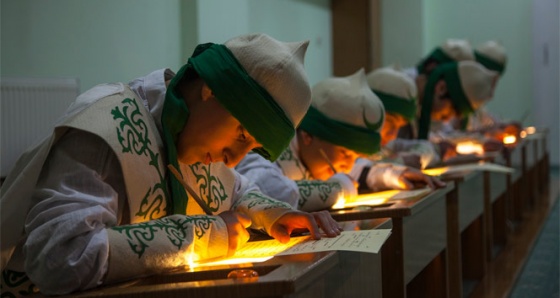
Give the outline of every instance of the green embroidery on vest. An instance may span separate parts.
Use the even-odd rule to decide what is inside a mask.
[[[279,161],[290,161],[295,160],[297,163],[297,161],[294,157],[293,151],[289,148],[286,148],[278,158]]]
[[[19,272],[6,269],[2,273],[2,279],[0,283],[0,292],[2,298],[7,297],[16,297],[27,296],[39,292],[38,288],[30,281],[27,275],[23,272]]]
[[[282,168],[282,162],[291,162],[295,164],[297,168],[301,171],[302,177],[302,179],[309,179],[310,175],[305,167],[295,155],[293,151],[288,147],[283,152],[278,159],[280,167]]]
[[[320,197],[318,198],[324,202],[326,202],[330,196],[335,192],[341,191],[341,187],[338,183],[334,183],[315,180],[301,180],[295,182],[297,183],[300,195],[300,200],[297,202],[300,208],[306,204],[309,199],[315,196]]]
[[[214,212],[218,211],[221,205],[228,197],[225,189],[222,183],[218,177],[214,176],[210,173],[210,166],[207,166],[201,163],[197,163],[189,166],[196,180],[196,182],[199,187],[199,194],[201,195],[202,199],[206,201],[208,207]]]
[[[180,250],[187,237],[185,232],[189,224],[194,225],[195,236],[199,239],[204,236],[204,235],[211,225],[211,223],[217,219],[208,216],[196,216],[182,217],[179,219],[175,219],[170,217],[166,217],[155,220],[134,225],[120,226],[110,228],[124,234],[128,238],[128,242],[133,252],[137,254],[139,258],[143,255],[146,249],[150,247],[149,243],[153,241],[157,231],[162,231],[166,234],[169,241]]]
[[[284,202],[273,199],[264,195],[264,194],[256,192],[250,192],[245,196],[241,199],[236,202],[232,207],[233,210],[239,205],[244,202],[248,200],[250,201],[247,207],[249,210],[259,205],[266,205],[263,210],[278,208],[288,208],[292,209],[290,205]]]
[[[144,121],[142,113],[135,99],[125,98],[122,102],[122,111],[117,107],[111,110],[114,120],[120,120],[117,129],[118,140],[122,147],[122,152],[125,153],[148,156],[150,159],[149,165],[155,169],[159,177],[159,182],[154,185],[149,187],[141,203],[140,208],[135,215],[141,217],[146,220],[150,220],[161,217],[165,215],[162,206],[165,200],[165,198],[169,196],[164,177],[164,173],[161,172],[159,166],[159,153],[153,151],[150,147],[151,143],[149,135],[148,127]]]

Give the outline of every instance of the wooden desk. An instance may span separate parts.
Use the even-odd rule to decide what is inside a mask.
[[[103,287],[94,290],[72,295],[72,297],[217,297],[367,297],[381,297],[381,270],[381,258],[379,254],[374,254],[336,251],[276,257],[268,261],[250,266],[231,265],[216,267],[197,268],[192,272],[178,272],[148,277],[130,282]],[[226,277],[231,270],[240,268],[251,268],[259,273],[259,277],[255,279],[231,279]]]
[[[534,191],[531,195],[537,200],[543,194],[548,191],[549,178],[549,173],[550,169],[549,166],[547,142],[546,138],[548,132],[547,130],[543,130],[527,136],[524,140],[528,142],[532,142],[533,145],[531,149],[531,153],[528,153],[528,166],[532,172],[531,173],[533,179]],[[540,204],[540,202],[536,202],[534,203]]]
[[[522,201],[524,197],[524,189],[521,178],[523,173],[525,172],[523,162],[523,156],[525,151],[523,149],[525,143],[521,141],[517,146],[506,150],[504,156],[506,160],[506,165],[515,169],[515,173],[508,175],[507,186],[511,196],[510,198],[511,202],[508,212],[508,218],[511,223],[521,220],[522,214]]]
[[[486,236],[487,250],[486,255],[489,262],[493,260],[499,251],[506,243],[509,236],[512,231],[509,227],[509,223],[507,211],[510,204],[512,204],[511,199],[511,194],[508,188],[508,180],[511,174],[507,174],[492,172],[484,172],[484,186],[485,198],[484,200]],[[503,156],[494,160],[495,163],[506,165],[506,162]]]
[[[525,156],[525,172],[523,173],[525,182],[527,187],[526,193],[527,195],[527,206],[533,210],[536,206],[536,202],[538,195],[538,191],[537,184],[540,179],[538,169],[537,171],[538,157],[538,146],[539,140],[536,134],[533,134],[524,139],[523,142],[525,142],[524,150],[526,151]]]
[[[447,288],[446,270],[443,266],[445,262],[438,260],[434,266],[428,266],[445,250],[446,242],[446,213],[445,198],[454,188],[454,183],[449,183],[445,188],[437,190],[423,197],[410,200],[394,200],[390,206],[375,207],[368,210],[331,211],[334,219],[338,221],[369,220],[383,218],[391,218],[391,220],[380,221],[378,228],[392,228],[392,233],[381,249],[382,264],[383,297],[390,297],[423,296],[433,292],[446,294]],[[431,284],[421,282],[423,289],[411,291],[407,294],[406,286],[424,270],[423,276],[431,275],[424,279],[431,282]]]

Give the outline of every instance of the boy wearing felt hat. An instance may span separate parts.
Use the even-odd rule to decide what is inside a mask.
[[[353,196],[357,193],[355,181],[358,177],[349,178],[349,174],[359,156],[371,155],[379,150],[381,143],[380,130],[384,120],[384,112],[383,105],[367,85],[364,71],[360,70],[354,74],[347,77],[335,77],[326,79],[316,84],[312,90],[312,103],[297,132],[296,136],[277,161],[272,163],[255,154],[250,154],[235,168],[241,173],[257,184],[264,193],[289,203],[299,209],[309,211],[326,209],[332,206],[341,195]],[[402,186],[415,181],[431,184],[430,178],[417,171],[384,167],[377,175],[376,185],[367,185],[371,188],[383,187],[384,179],[399,182]]]
[[[426,140],[414,140],[397,138],[399,129],[408,124],[414,123],[417,115],[417,89],[414,81],[402,71],[398,70],[393,67],[383,67],[370,72],[367,76],[368,85],[375,94],[379,97],[383,104],[385,109],[385,121],[381,131],[382,138],[381,140],[382,148],[379,154],[371,157],[373,159],[380,159],[402,164],[416,168],[425,168],[429,165],[439,163],[440,161],[439,153],[434,144]]]
[[[520,123],[516,121],[504,121],[493,115],[484,107],[481,108],[468,117],[466,128],[469,131],[474,131],[484,133],[489,136],[500,138],[505,133],[518,136],[522,128]],[[507,62],[507,56],[504,48],[501,44],[494,40],[489,40],[477,46],[474,51],[476,61],[482,64],[488,69],[498,72],[500,78],[505,71]]]
[[[263,34],[237,36],[223,44],[204,44],[197,47],[193,55],[176,75],[169,69],[159,70],[126,84],[120,83],[99,85],[80,95],[54,129],[52,136],[23,156],[3,185],[0,203],[1,218],[2,294],[22,293],[10,287],[18,284],[28,291],[39,289],[43,294],[64,294],[136,277],[152,274],[194,261],[230,255],[249,238],[247,227],[263,230],[284,243],[293,229],[307,228],[315,239],[320,238],[319,225],[330,238],[339,235],[339,226],[326,214],[311,214],[293,210],[289,205],[266,196],[231,168],[250,150],[255,150],[268,159],[275,160],[290,142],[310,103],[310,90],[302,62],[309,42],[284,43]],[[187,183],[202,200],[203,209],[183,187]],[[167,169],[167,165],[174,167],[182,177],[175,177]],[[14,278],[23,282],[13,284]]]
[[[440,45],[422,59],[415,67],[404,69],[403,71],[414,80],[417,90],[419,98],[418,103],[420,104],[425,91],[426,85],[431,74],[438,66],[446,63],[464,61],[475,61],[472,47],[468,41],[463,39],[447,39]],[[443,122],[446,122],[455,113],[453,109],[445,105],[438,106],[434,107],[434,120],[435,124],[443,121],[439,118],[444,118]],[[412,138],[417,138],[417,131],[418,127],[411,124],[403,127],[399,134],[400,137],[409,139]],[[431,128],[438,131],[439,127],[435,126]]]

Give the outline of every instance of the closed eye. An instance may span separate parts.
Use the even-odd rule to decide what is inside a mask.
[[[239,126],[239,130],[238,141],[244,144],[246,144],[253,149],[259,147],[263,147],[243,126]]]

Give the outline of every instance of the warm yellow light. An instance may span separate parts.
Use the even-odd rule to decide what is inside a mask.
[[[351,199],[339,198],[335,205],[332,206],[333,209],[338,209],[362,206],[380,205],[386,202],[394,196],[398,194],[401,190],[390,190],[386,191],[379,192],[359,195]]]
[[[274,256],[266,256],[266,257],[244,258],[229,258],[216,261],[208,262],[203,262],[199,264],[194,264],[197,266],[201,266],[208,267],[212,266],[229,265],[242,265],[253,266],[253,263],[258,263],[266,261],[272,258]]]
[[[184,255],[185,261],[187,264],[189,271],[191,271],[196,267],[195,260],[196,259],[198,259],[194,251],[194,245],[190,245],[192,246],[189,246],[187,253]]]
[[[484,150],[481,144],[475,143],[471,141],[463,141],[465,142],[461,142],[456,145],[456,152],[459,154],[478,154],[480,155],[484,153]]]
[[[274,239],[270,240],[248,242],[238,249],[233,256],[226,258],[206,260],[199,260],[189,263],[189,271],[197,267],[207,266],[248,264],[250,266],[254,263],[263,262],[288,249],[297,244],[305,241],[311,239],[310,236],[301,236],[299,237],[291,237],[288,243],[282,243]],[[189,256],[185,256],[185,260],[189,261]],[[191,253],[190,255],[195,255]]]
[[[346,201],[343,195],[341,194],[340,194],[337,200],[333,206],[331,207],[334,209],[341,209],[345,208],[345,203]]]
[[[520,134],[521,139],[522,138],[526,138],[528,134],[527,133],[526,131],[521,131]]]
[[[506,135],[505,137],[504,135],[503,142],[505,144],[514,144],[517,140],[517,138],[513,135]]]
[[[531,126],[532,127],[529,127],[525,128],[525,132],[528,134],[534,134],[536,132],[536,128]]]
[[[440,168],[436,168],[426,169],[422,170],[423,173],[430,176],[439,176],[449,171],[449,167],[438,167]]]

